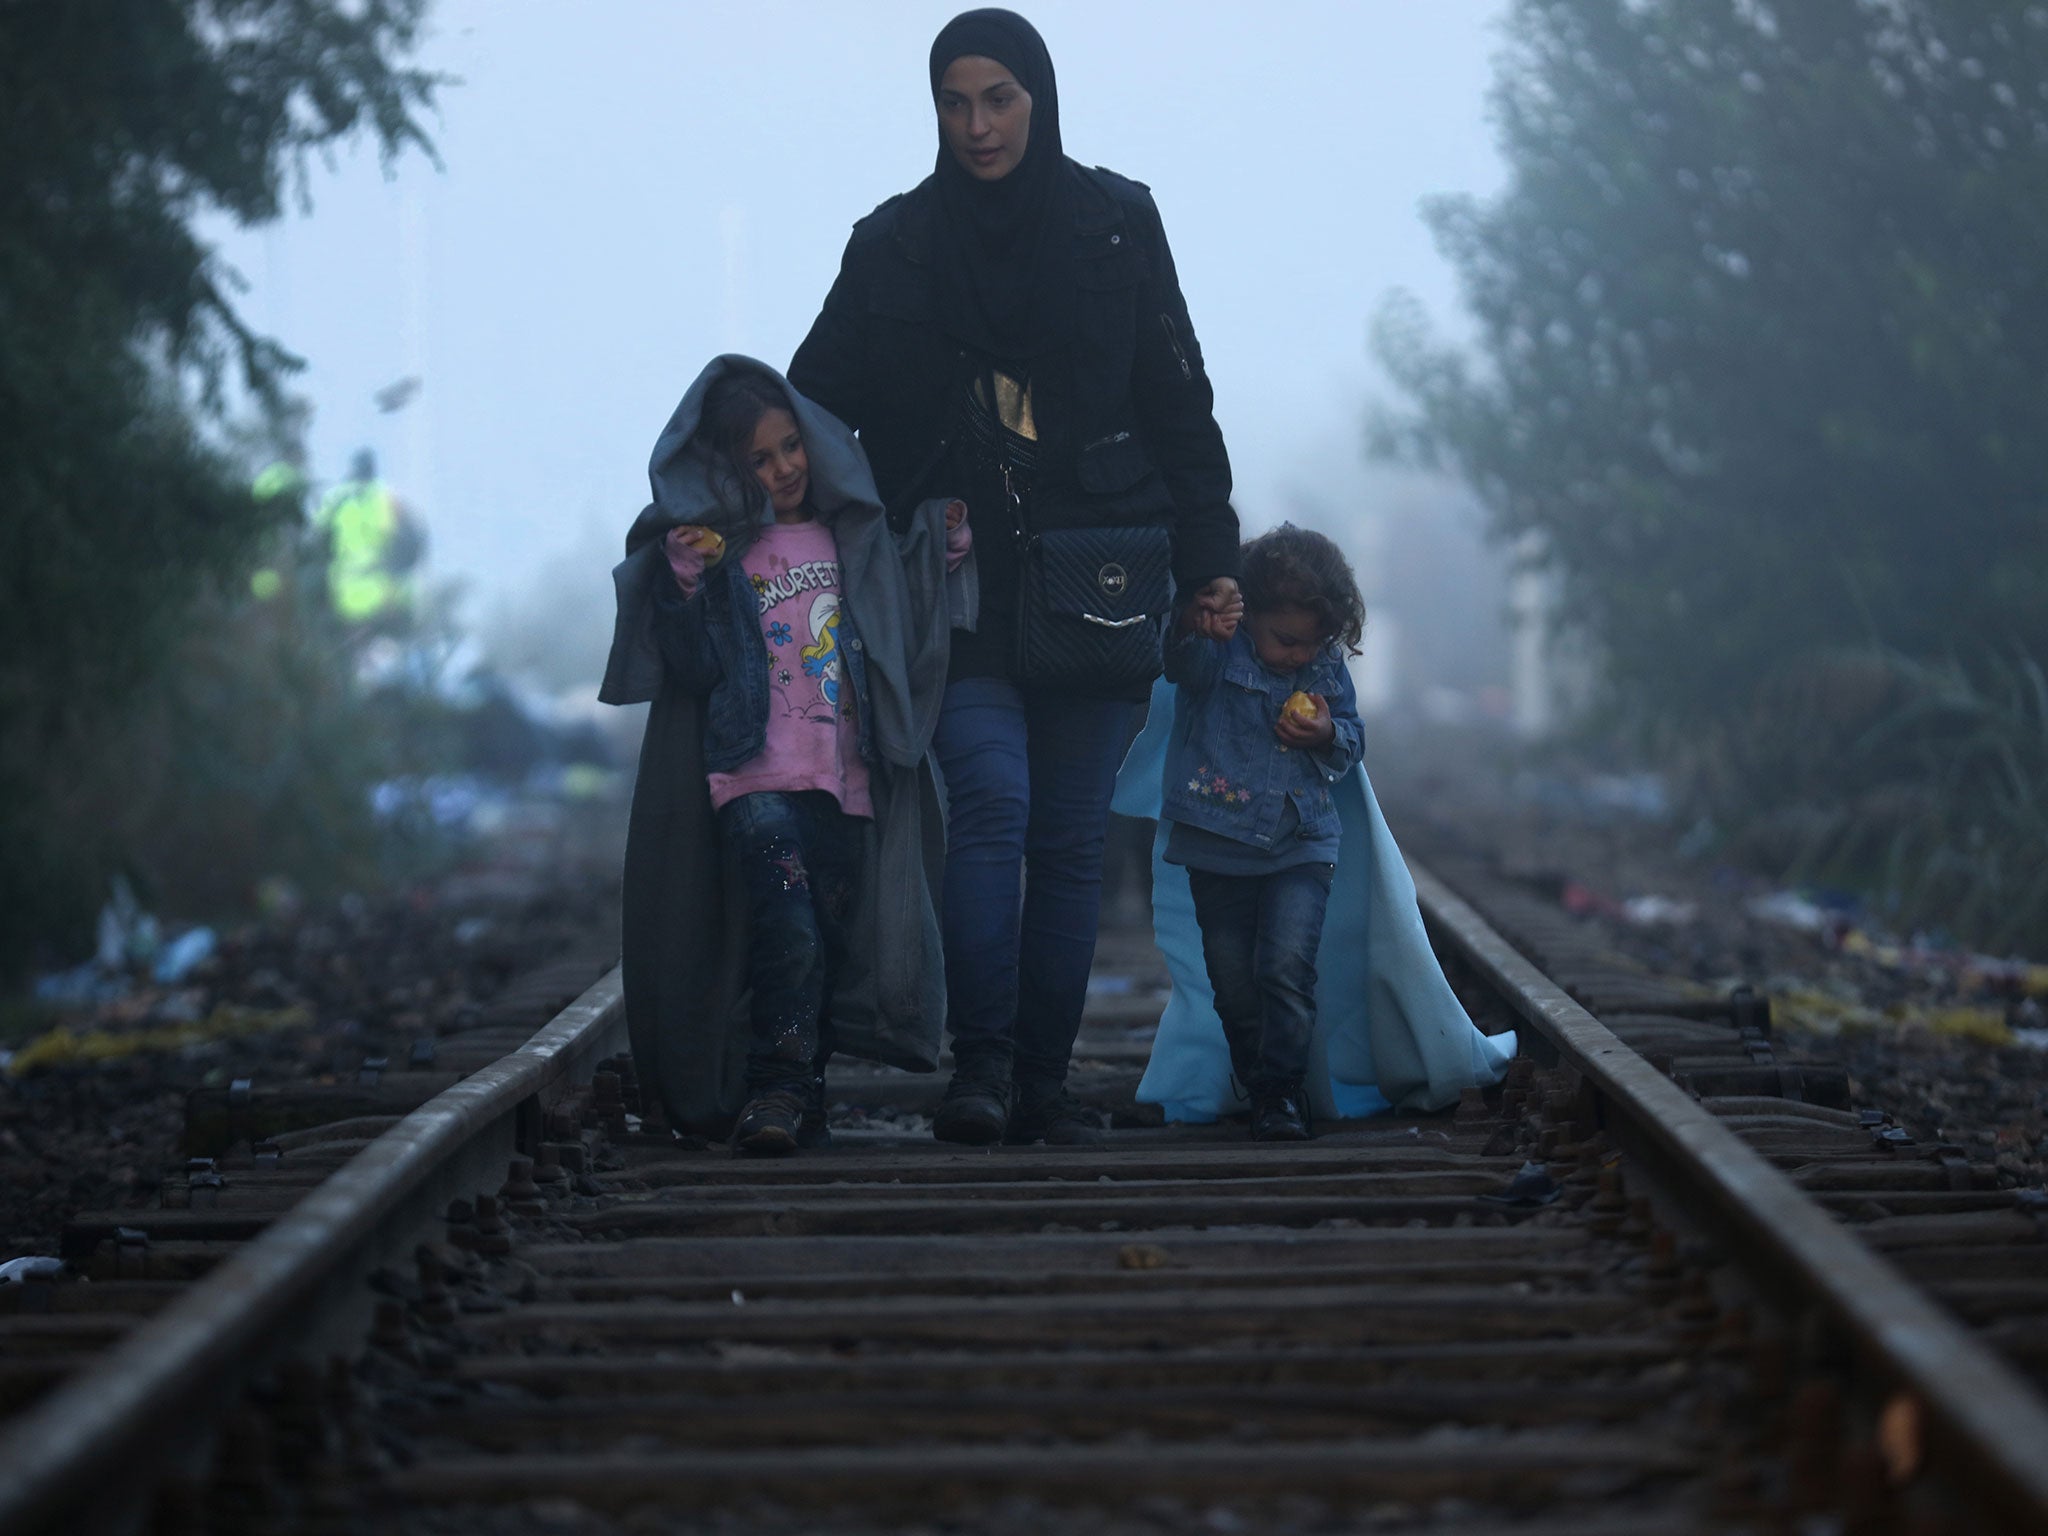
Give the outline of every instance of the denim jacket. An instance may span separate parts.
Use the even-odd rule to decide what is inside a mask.
[[[706,772],[729,773],[758,755],[765,747],[770,683],[756,595],[739,558],[728,558],[706,571],[696,595],[686,598],[671,579],[661,584],[656,602],[656,632],[669,680],[683,693],[708,695],[703,749]],[[860,752],[864,760],[874,761],[864,651],[851,605],[842,592],[839,625],[842,653],[852,689]]]
[[[1227,642],[1191,634],[1167,647],[1165,680],[1178,685],[1175,732],[1169,746],[1162,816],[1268,850],[1283,836],[1317,838],[1335,835],[1339,817],[1328,787],[1358,764],[1363,749],[1354,689],[1339,646],[1332,644],[1299,673],[1275,674],[1259,661],[1248,631],[1242,627]],[[1286,747],[1274,732],[1283,703],[1296,690],[1321,694],[1328,702],[1335,735],[1326,750],[1310,751]],[[1283,813],[1291,801],[1296,815],[1291,825]]]

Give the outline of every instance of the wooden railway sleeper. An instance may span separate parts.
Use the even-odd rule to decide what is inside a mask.
[[[1667,1469],[1684,1478],[1707,1474],[1725,1505],[1768,1529],[1802,1509],[1875,1529],[1900,1515],[1896,1487],[1911,1476],[1910,1434],[1894,1426],[1883,1436],[1874,1406],[1899,1394],[1786,1402],[1788,1383],[1853,1379],[1852,1351],[1817,1316],[1785,1323],[1735,1291],[1715,1250],[1657,1223],[1652,1197],[1614,1146],[1641,1148],[1626,1128],[1610,1125],[1597,1064],[1540,1072],[1525,1059],[1509,1072],[1495,1121],[1484,1094],[1468,1095],[1451,1121],[1467,1149],[1496,1121],[1487,1156],[1501,1156],[1519,1144],[1546,1159],[1568,1198],[1532,1221],[1528,1231],[1590,1230],[1607,1274],[1663,1312],[1662,1327],[1690,1351],[1683,1378],[1718,1415],[1752,1408],[1755,1423],[1740,1455],[1701,1462],[1683,1447]],[[642,1088],[615,1058],[598,1064],[602,1082],[559,1099],[532,1120],[531,1161],[513,1160],[499,1189],[448,1206],[450,1248],[422,1245],[396,1293],[378,1298],[369,1376],[420,1402],[455,1401],[464,1362],[458,1328],[475,1338],[516,1331],[516,1316],[503,1309],[519,1284],[506,1215],[544,1222],[578,1177],[613,1160],[599,1137],[627,1140]],[[341,1409],[330,1404],[325,1424],[309,1407],[313,1395],[302,1372],[280,1375],[267,1402],[270,1422],[251,1437],[240,1424],[221,1438],[240,1463],[207,1490],[202,1529],[252,1529],[276,1513],[279,1476],[293,1483],[294,1515],[340,1520],[354,1502],[333,1495],[377,1476],[359,1424],[351,1442]],[[713,1488],[743,1485],[712,1461],[684,1456],[667,1460],[625,1458],[629,1477],[657,1489],[668,1472],[701,1477]],[[1005,1452],[956,1458],[964,1478],[985,1467],[997,1482],[1034,1478],[1031,1458]],[[1900,1167],[1933,1174],[1958,1195],[1978,1176],[1954,1148]],[[387,1487],[469,1487],[462,1475],[441,1481],[425,1467]],[[532,1487],[585,1475],[564,1459],[557,1470],[531,1469]],[[601,1232],[611,1212],[587,1221],[549,1222],[550,1237],[577,1226]],[[1089,1464],[1098,1474],[1134,1464],[1113,1452]],[[1944,1216],[1926,1231],[1961,1232],[1979,1229]],[[1789,1445],[1797,1466],[1777,1469],[1766,1459]],[[1814,1146],[1830,1146],[1838,1125],[1815,1125]],[[1343,1458],[1317,1452],[1304,1465],[1341,1467]],[[765,1182],[757,1192],[764,1210],[783,1198]],[[853,1462],[840,1462],[848,1487],[863,1486]],[[1171,1465],[1199,1469],[1200,1456],[1175,1455]],[[837,1351],[838,1364],[859,1364],[859,1352]],[[1448,1216],[1432,1205],[1427,1222]],[[926,1469],[907,1464],[912,1481]]]
[[[1679,1057],[1672,1062],[1672,1075],[1697,1096],[1763,1095],[1819,1104],[1827,1107],[1848,1108],[1850,1101],[1847,1073],[1838,1068],[1784,1065],[1730,1066],[1718,1059]]]
[[[1787,1099],[1772,1095],[1723,1095],[1704,1097],[1700,1100],[1703,1107],[1723,1118],[1748,1115],[1757,1116],[1795,1117],[1802,1121],[1839,1128],[1846,1131],[1863,1132],[1865,1125],[1859,1112]]]

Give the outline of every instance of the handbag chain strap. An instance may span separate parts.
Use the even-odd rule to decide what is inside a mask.
[[[1020,487],[1023,471],[1015,463],[1009,447],[1010,430],[1003,420],[993,365],[984,362],[980,376],[982,399],[992,426],[997,465],[1008,504],[1013,537],[1020,551],[1029,546],[1031,538],[1026,512],[1026,488]],[[1028,389],[1028,385],[1020,385],[1020,390]]]

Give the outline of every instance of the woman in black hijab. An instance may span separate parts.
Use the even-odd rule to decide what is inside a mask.
[[[948,792],[948,847],[943,910],[955,1074],[933,1128],[941,1140],[1087,1142],[1100,1131],[1063,1088],[1095,946],[1108,801],[1138,703],[1148,695],[1167,612],[1186,606],[1204,628],[1236,606],[1237,519],[1229,504],[1230,472],[1208,381],[1155,204],[1145,186],[1064,156],[1054,66],[1036,29],[1011,11],[981,8],[954,18],[935,39],[928,62],[940,143],[933,175],[856,224],[835,283],[788,372],[792,385],[857,429],[893,517],[935,494],[965,498],[975,532],[981,619],[974,633],[957,632],[935,750]]]

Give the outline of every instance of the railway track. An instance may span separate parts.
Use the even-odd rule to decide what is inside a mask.
[[[1073,1082],[1118,1123],[1100,1149],[948,1149],[921,1131],[938,1082],[852,1066],[833,1071],[836,1147],[784,1161],[739,1160],[639,1125],[615,976],[593,986],[520,1050],[472,1073],[374,1136],[313,1131],[263,1168],[223,1159],[208,1207],[92,1285],[50,1286],[9,1342],[18,1400],[30,1397],[22,1351],[114,1341],[91,1366],[45,1376],[0,1442],[0,1529],[218,1531],[678,1530],[1261,1530],[1974,1532],[2048,1530],[2048,1247],[2036,1202],[1954,1148],[1916,1147],[1848,1099],[1837,1074],[1778,1060],[1763,999],[1717,996],[1628,970],[1540,905],[1461,873],[1457,890],[1418,871],[1426,916],[1448,969],[1483,1027],[1522,1029],[1525,1052],[1505,1085],[1442,1115],[1343,1124],[1307,1146],[1249,1145],[1241,1127],[1156,1127],[1129,1101],[1158,1010],[1156,956],[1128,936],[1106,936]],[[120,1265],[122,1234],[79,1231],[80,1262]]]

